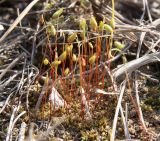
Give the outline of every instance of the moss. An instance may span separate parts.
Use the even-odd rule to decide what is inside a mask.
[[[151,87],[150,86],[149,91],[147,95],[145,101],[144,99],[144,104],[146,104],[146,105],[151,107],[152,108],[156,110],[160,110],[160,105],[159,107],[160,103],[160,98],[159,94],[160,92],[159,87]]]
[[[94,129],[89,130],[91,131],[81,131],[81,139],[84,141],[88,141],[89,140],[90,141],[99,139],[98,138],[98,132]]]

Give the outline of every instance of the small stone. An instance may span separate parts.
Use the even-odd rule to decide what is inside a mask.
[[[148,93],[148,91],[149,91],[147,87],[143,87],[143,92]]]
[[[140,131],[140,130],[139,126],[136,126],[135,129],[136,131]]]
[[[135,129],[133,128],[129,128],[130,135],[131,133],[132,135],[135,134]]]
[[[146,127],[149,127],[149,122],[145,122]]]
[[[135,135],[131,135],[132,138],[135,138]]]
[[[129,118],[128,123],[130,125],[134,124],[133,123],[133,120],[130,120]]]
[[[122,132],[123,130],[120,126],[118,129],[119,132]]]
[[[149,123],[148,127],[152,127],[154,125],[151,123]]]

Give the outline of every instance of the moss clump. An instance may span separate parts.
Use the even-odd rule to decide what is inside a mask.
[[[92,129],[89,131],[81,131],[81,137],[82,141],[88,141],[97,140],[98,138],[98,132],[96,130]]]

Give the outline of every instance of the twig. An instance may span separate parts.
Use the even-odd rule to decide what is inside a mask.
[[[125,140],[118,140],[121,141],[141,141],[138,139],[127,139]]]
[[[29,11],[39,0],[33,0],[22,12],[13,23],[9,28],[3,35],[0,39],[0,42],[2,42],[10,33],[18,24],[24,17]]]
[[[122,65],[117,68],[113,70],[113,75],[115,79],[119,79],[117,78],[121,77],[126,74],[126,72],[130,74],[134,71],[138,69],[138,68],[147,64],[150,63],[160,61],[157,59],[160,59],[160,52],[156,52],[156,53],[149,54],[134,60]]]
[[[13,122],[16,112],[18,107],[15,107],[13,110],[10,120],[10,121],[7,134],[6,139],[6,141],[9,141],[11,135]]]
[[[18,84],[18,89],[17,87],[16,94],[19,90],[19,93],[22,88],[26,80],[24,79],[24,75],[26,68],[25,70],[26,64],[26,60],[25,58],[23,65],[22,75],[20,80]],[[28,69],[27,68],[27,70],[28,70]]]
[[[131,139],[128,129],[128,103],[126,103],[125,114],[125,120],[127,128],[126,131],[127,129],[126,133],[127,133],[126,137],[127,135],[127,139]]]
[[[148,2],[148,0],[145,0],[145,3],[148,16],[151,23],[152,23],[152,18],[149,7]]]
[[[7,105],[10,98],[14,93],[12,92],[7,98],[4,105],[3,106],[0,111],[0,115],[1,114]]]
[[[12,126],[12,131],[13,129],[15,124],[18,120],[19,118],[25,114],[26,114],[26,111],[24,111],[20,113],[14,120]]]
[[[144,120],[142,112],[140,105],[140,101],[138,91],[138,83],[137,78],[137,74],[135,71],[135,90],[136,98],[137,108],[140,120],[141,124],[142,124],[143,128],[145,131],[146,133],[147,131],[147,130]]]
[[[101,89],[97,88],[93,91],[98,94],[111,95],[118,95],[120,93],[116,92],[107,92]]]
[[[9,64],[9,65],[0,75],[0,81],[2,78],[7,72],[8,71],[13,68],[20,59],[26,55],[25,53],[21,53],[23,54],[19,55],[16,59],[11,62],[11,64]]]
[[[146,53],[147,54],[148,54],[153,50],[154,50],[155,47],[160,43],[160,39],[158,40],[157,40],[155,44],[152,45]]]
[[[137,70],[137,72],[138,74],[143,76],[147,78],[145,79],[148,79],[150,81],[158,84],[159,82],[159,80],[155,78],[152,77],[152,75],[149,75]]]
[[[0,3],[1,4],[5,2],[7,0],[1,0]]]
[[[120,111],[123,124],[124,128],[124,132],[125,136],[126,139],[130,139],[128,128],[125,118],[123,111],[122,105],[120,105]]]
[[[22,122],[21,126],[18,137],[18,141],[24,141],[25,136],[25,132],[26,124],[25,122]]]
[[[114,141],[115,139],[115,135],[117,123],[119,111],[120,109],[122,100],[126,85],[126,81],[122,82],[121,86],[121,90],[120,95],[118,100],[118,104],[117,105],[115,114],[113,122],[112,130],[111,134],[110,141]]]
[[[1,84],[0,87],[0,91],[4,88],[12,81],[17,77],[18,73],[16,74],[15,74],[12,76],[6,81],[4,82],[6,83]]]
[[[125,136],[128,140],[130,138],[129,135],[129,133],[125,118],[123,111],[122,105],[120,105],[120,112],[123,124],[124,128]],[[111,82],[113,85],[115,91],[118,92],[118,87],[117,89],[116,80],[115,82],[112,74],[108,67],[104,64],[103,65],[105,69],[109,75],[111,80]],[[118,95],[117,98],[118,100]]]
[[[33,122],[30,124],[29,133],[29,141],[35,140],[33,136],[34,132],[34,126],[35,126]]]
[[[140,36],[140,40],[138,46],[137,54],[136,58],[139,58],[141,49],[142,48],[142,44],[146,34],[146,32],[142,32]]]

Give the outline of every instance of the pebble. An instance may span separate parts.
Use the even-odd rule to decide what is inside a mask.
[[[132,135],[135,134],[135,129],[133,128],[129,128],[130,135],[131,133]]]

